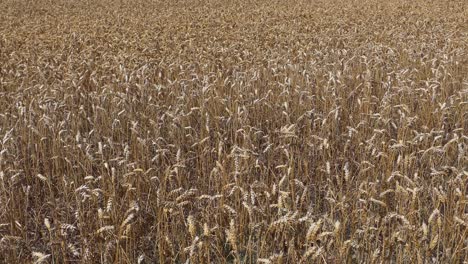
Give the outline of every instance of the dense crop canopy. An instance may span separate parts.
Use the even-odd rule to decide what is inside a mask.
[[[468,231],[467,111],[468,107],[468,1],[387,0],[339,1],[197,0],[175,1],[79,0],[37,1],[0,0],[0,263],[467,263]]]

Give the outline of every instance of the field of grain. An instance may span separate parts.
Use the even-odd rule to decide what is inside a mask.
[[[0,11],[0,263],[468,263],[468,1],[337,0],[233,0],[139,1],[79,0],[35,1],[1,0]]]

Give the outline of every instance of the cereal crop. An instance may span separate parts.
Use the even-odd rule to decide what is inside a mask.
[[[231,0],[132,0],[37,0],[33,1],[1,0],[0,5],[0,263],[382,263],[468,263],[468,1],[464,0],[342,0]]]

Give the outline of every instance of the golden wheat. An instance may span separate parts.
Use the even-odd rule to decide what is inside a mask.
[[[0,2],[0,198],[0,263],[468,263],[468,124],[468,2],[461,0],[396,0],[292,1],[210,0],[164,1],[160,0],[34,1],[4,0]]]

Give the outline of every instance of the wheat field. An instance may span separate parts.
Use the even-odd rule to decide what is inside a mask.
[[[205,0],[166,1],[154,0],[73,0],[1,0],[0,5],[0,263],[416,263],[468,263],[468,1],[392,0],[289,0]]]

